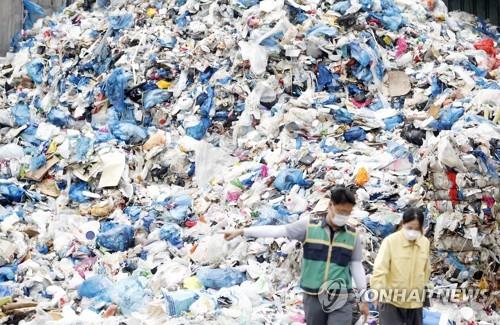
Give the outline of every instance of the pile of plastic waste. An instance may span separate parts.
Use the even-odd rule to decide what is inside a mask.
[[[465,13],[448,13],[442,1],[385,0],[315,1],[269,0],[167,1],[153,0],[79,0],[59,14],[32,22],[34,27],[23,32],[0,68],[0,317],[9,322],[63,324],[132,321],[152,322],[283,323],[304,323],[297,283],[301,244],[287,239],[223,240],[222,231],[251,225],[286,224],[306,214],[325,211],[326,194],[333,185],[344,184],[354,189],[359,203],[352,221],[365,240],[365,268],[369,274],[382,238],[393,232],[405,207],[426,207],[427,234],[433,243],[433,282],[435,286],[476,287],[489,291],[472,304],[448,303],[426,311],[426,325],[430,325],[446,313],[450,320],[499,324],[497,278],[500,236],[498,230],[500,150],[500,58],[498,29]]]

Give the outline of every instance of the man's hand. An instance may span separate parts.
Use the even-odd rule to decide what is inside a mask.
[[[359,304],[359,309],[360,313],[364,316],[364,319],[363,324],[367,322],[368,321],[369,313],[370,315],[369,307],[367,302],[362,302],[360,303]]]
[[[240,230],[236,230],[228,231],[224,232],[224,239],[228,241],[229,241],[239,236],[241,236],[243,235],[243,231],[241,228]]]

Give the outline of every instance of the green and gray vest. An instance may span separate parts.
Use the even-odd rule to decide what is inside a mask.
[[[317,295],[322,285],[328,281],[335,281],[342,284],[342,287],[348,290],[352,290],[352,280],[349,265],[355,245],[356,237],[356,233],[345,225],[341,230],[334,233],[332,241],[330,238],[330,233],[324,223],[320,220],[310,219],[307,229],[306,237],[303,246],[303,254],[300,287],[308,294]]]

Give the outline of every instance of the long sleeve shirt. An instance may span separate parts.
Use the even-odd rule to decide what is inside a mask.
[[[414,242],[408,241],[404,236],[402,231],[397,231],[384,239],[375,260],[373,273],[370,280],[371,288],[377,290],[380,302],[389,303],[400,308],[422,308],[425,295],[424,288],[429,280],[431,268],[429,259],[430,253],[429,249],[430,245],[429,241],[426,237],[421,236]]]
[[[297,240],[303,242],[305,241],[308,223],[308,217],[303,217],[297,221],[286,225],[272,226],[255,226],[244,229],[244,237],[266,237],[275,238],[284,237]],[[357,289],[362,290],[366,289],[367,285],[366,275],[362,263],[362,249],[360,241],[356,240],[350,264],[350,270]]]

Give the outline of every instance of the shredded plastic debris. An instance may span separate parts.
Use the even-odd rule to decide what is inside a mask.
[[[111,322],[178,323],[303,323],[298,276],[301,244],[286,239],[224,240],[221,231],[251,225],[286,224],[306,214],[325,212],[325,192],[334,185],[345,184],[355,191],[359,205],[350,222],[363,235],[365,268],[369,274],[381,240],[393,231],[405,206],[426,207],[426,235],[433,241],[432,282],[437,287],[471,287],[485,289],[489,293],[468,304],[435,302],[424,314],[424,325],[439,324],[439,319],[499,324],[497,275],[500,240],[497,222],[500,194],[500,58],[498,29],[464,13],[448,13],[443,1],[385,0],[303,1],[262,0],[200,1],[79,0],[58,14],[37,21],[38,7],[30,7],[23,34],[0,68],[0,317],[7,322],[62,324]]]

